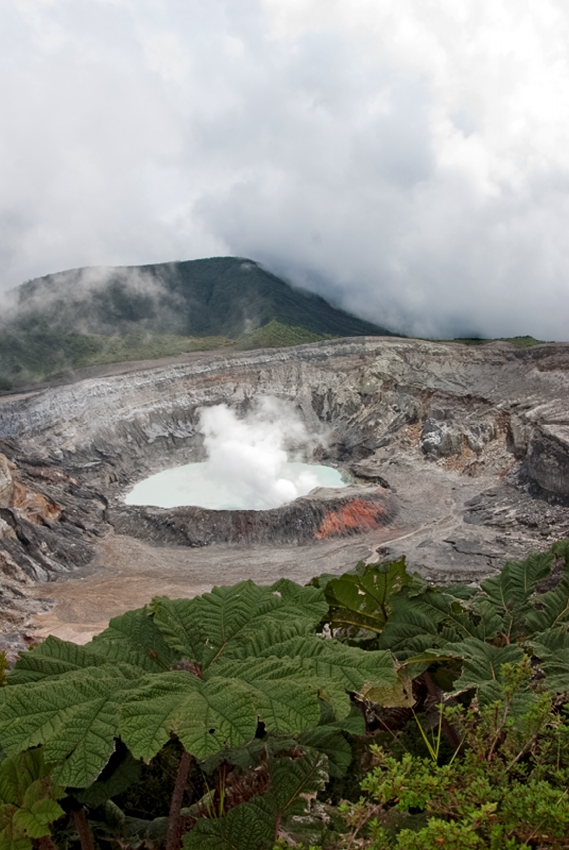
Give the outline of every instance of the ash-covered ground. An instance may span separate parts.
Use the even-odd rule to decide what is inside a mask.
[[[178,358],[137,369],[130,365],[63,385],[0,400],[0,643],[9,648],[50,632],[81,641],[103,628],[110,617],[147,601],[154,595],[191,596],[212,586],[248,578],[267,583],[284,574],[301,582],[320,572],[341,571],[361,560],[375,561],[405,553],[410,566],[433,581],[478,580],[502,565],[569,533],[569,344],[546,344],[522,351],[505,342],[478,347],[400,339],[358,338],[247,354],[207,353]],[[204,440],[199,425],[200,409],[223,403],[243,418],[265,396],[289,404],[313,439],[305,448],[305,459],[340,467],[352,484],[341,491],[321,490],[268,511],[211,511],[195,508],[160,509],[124,505],[124,495],[135,482],[161,469],[204,459]]]

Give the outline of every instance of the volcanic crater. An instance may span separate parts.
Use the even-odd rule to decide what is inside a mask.
[[[0,642],[12,647],[47,632],[85,640],[113,616],[160,593],[182,596],[248,577],[263,582],[285,574],[299,582],[321,572],[341,572],[361,559],[374,561],[406,553],[409,565],[432,580],[477,580],[511,559],[569,533],[569,344],[546,344],[523,350],[505,342],[467,348],[461,344],[372,337],[321,342],[287,349],[191,354],[154,363],[117,365],[76,374],[71,382],[0,399]],[[162,508],[126,505],[123,497],[136,481],[166,468],[204,460],[204,447],[199,425],[200,409],[223,403],[243,417],[263,397],[273,397],[293,406],[309,434],[319,436],[318,446],[306,450],[305,460],[340,467],[349,477],[350,485],[340,490],[320,488],[277,509],[220,511],[194,507]]]

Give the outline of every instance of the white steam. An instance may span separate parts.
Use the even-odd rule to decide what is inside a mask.
[[[243,419],[238,419],[235,413],[223,404],[204,409],[201,414],[201,429],[208,454],[207,469],[208,478],[220,486],[230,501],[245,502],[252,509],[266,509],[281,506],[319,486],[320,481],[315,471],[300,468],[295,464],[288,464],[287,448],[294,451],[310,441],[304,425],[291,407],[270,397],[263,397],[256,408]]]

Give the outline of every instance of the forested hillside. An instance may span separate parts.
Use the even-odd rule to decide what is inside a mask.
[[[90,365],[139,359],[149,359],[196,350],[205,350],[228,345],[247,348],[291,345],[333,337],[371,335],[393,335],[390,331],[335,308],[322,298],[307,291],[295,288],[250,260],[224,257],[208,259],[133,267],[76,269],[46,276],[23,284],[15,294],[15,303],[0,322],[0,389],[24,386],[58,373]]]

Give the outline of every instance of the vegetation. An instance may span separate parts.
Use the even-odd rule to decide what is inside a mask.
[[[333,334],[317,334],[302,327],[285,325],[275,320],[271,320],[268,324],[253,331],[242,335],[237,341],[237,348],[244,349],[269,348],[284,347],[310,343],[333,338]]]
[[[31,847],[132,848],[268,850],[293,846],[304,848],[432,850],[439,848],[569,848],[569,541],[561,541],[545,552],[509,564],[479,587],[458,584],[438,589],[406,571],[404,560],[358,567],[342,576],[320,576],[305,588],[284,579],[267,588],[246,581],[188,600],[156,599],[145,607],[117,618],[85,647],[52,638],[21,655],[0,690],[0,850],[26,850]]]
[[[24,385],[60,376],[77,369],[111,363],[140,360],[150,360],[195,351],[206,351],[233,344],[233,340],[223,337],[208,337],[198,338],[169,334],[154,334],[142,332],[133,332],[120,336],[105,336],[98,334],[62,333],[45,328],[39,323],[22,336],[13,331],[0,331],[0,362],[10,378],[0,378],[0,391],[7,391],[18,385]]]
[[[452,341],[468,345],[482,345],[497,341],[502,341],[511,343],[520,348],[528,348],[537,345],[544,344],[545,341],[537,339],[528,335],[523,336],[517,336],[509,338],[497,338],[493,339],[475,338],[456,338]]]
[[[389,334],[387,330],[335,308],[319,296],[291,286],[251,261],[234,258],[213,259],[125,268],[72,270],[30,281],[17,290],[17,306],[0,323],[0,392],[23,386],[82,367],[126,360],[147,359],[235,344],[241,348],[271,347],[309,342],[332,337]]]

